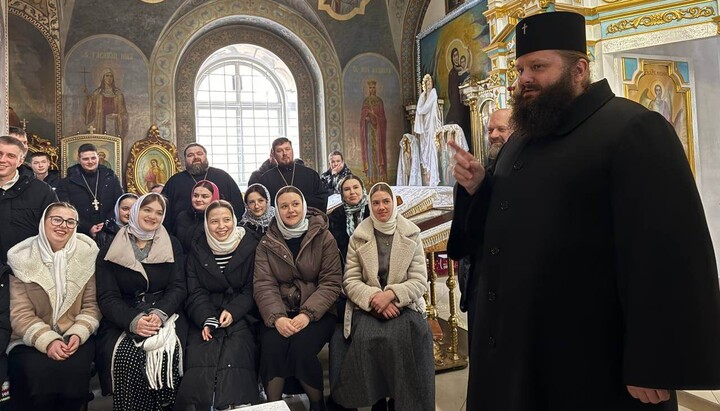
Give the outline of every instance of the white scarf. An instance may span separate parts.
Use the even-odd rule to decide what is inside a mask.
[[[151,196],[155,196],[160,199],[160,200],[163,205],[163,214],[161,224],[165,216],[167,208],[167,205],[165,201],[165,197],[158,193],[150,192],[139,197],[132,207],[130,212],[129,221],[127,227],[128,232],[138,239],[146,241],[154,238],[156,230],[150,231],[146,231],[141,228],[138,221],[139,213],[141,205],[146,198]]]
[[[371,205],[370,210],[370,216],[373,222],[374,229],[375,229],[386,235],[393,235],[395,232],[397,221],[398,209],[396,196],[392,192],[389,185],[383,182],[376,183],[371,189],[369,197]],[[372,202],[372,195],[376,192],[375,189],[380,185],[384,185],[388,190],[392,199],[393,207],[390,217],[387,222],[382,222],[378,220],[373,211]]]
[[[77,243],[76,236],[77,225],[76,226],[64,247],[56,252],[53,252],[52,248],[47,238],[44,225],[47,211],[50,205],[45,210],[39,223],[39,233],[37,239],[42,262],[48,269],[55,284],[55,303],[53,313],[53,325],[57,323],[59,316],[59,311],[63,304],[66,294],[66,284],[68,263],[75,252]],[[74,219],[78,219],[77,210]]]
[[[229,210],[232,216],[233,222],[233,230],[228,237],[228,238],[222,241],[218,240],[211,235],[207,222],[208,216],[207,210],[211,207],[209,204],[205,211],[204,222],[204,227],[206,238],[211,250],[214,255],[227,255],[232,253],[235,251],[246,232],[244,228],[237,226],[237,219],[231,205]],[[226,207],[217,207],[216,210],[221,208],[228,209]]]
[[[173,359],[176,348],[180,348],[179,355],[179,376],[182,377],[183,373],[183,365],[182,350],[179,346],[179,339],[175,331],[175,322],[179,318],[178,314],[173,314],[164,324],[160,329],[156,335],[147,338],[139,342],[133,342],[136,346],[142,348],[146,353],[146,375],[150,388],[154,390],[158,390],[164,388],[174,388],[173,377]],[[166,372],[164,376],[162,372],[164,358],[167,358]]]
[[[303,195],[298,188],[298,191],[288,189],[288,187],[296,188],[291,186],[286,186],[279,190],[275,197],[276,211],[275,219],[279,230],[285,240],[296,238],[300,237],[307,232],[309,224],[307,217],[307,204]],[[299,193],[300,197],[301,197],[303,206],[302,215],[300,222],[294,226],[288,227],[286,226],[279,215],[281,212],[278,205],[278,198],[285,192]]]

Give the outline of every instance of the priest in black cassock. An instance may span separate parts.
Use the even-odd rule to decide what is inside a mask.
[[[114,216],[114,209],[116,201],[123,193],[119,178],[112,169],[99,164],[98,150],[93,144],[85,143],[78,148],[78,164],[72,166],[67,169],[67,177],[60,180],[56,189],[56,193],[59,200],[68,202],[76,208],[79,216],[78,232],[94,237],[102,228],[104,222],[109,218]]]
[[[327,190],[323,187],[318,173],[314,170],[303,165],[294,160],[293,148],[289,139],[281,137],[274,140],[272,144],[272,154],[278,165],[265,172],[260,178],[259,183],[264,185],[270,193],[272,205],[274,205],[275,196],[280,188],[290,185],[297,187],[303,194],[307,202],[308,206],[316,208],[324,213],[327,209]]]
[[[471,155],[457,147],[455,174],[458,184],[448,251],[451,258],[472,257],[469,304],[474,304],[467,409],[494,411],[605,411],[678,410],[675,390],[720,389],[720,297],[716,259],[701,201],[689,164],[675,130],[661,115],[629,100],[615,97],[606,79],[591,84],[585,36],[585,17],[576,13],[550,12],[526,17],[516,25],[516,66],[519,76],[511,120],[516,129],[493,165],[486,170]]]
[[[229,174],[221,169],[210,167],[205,147],[197,143],[191,143],[184,148],[185,170],[174,174],[167,182],[162,191],[169,201],[164,224],[170,231],[179,213],[191,208],[192,189],[197,182],[203,180],[208,180],[212,182],[219,188],[220,198],[231,203],[239,220],[244,213],[245,208],[241,192],[237,184]]]

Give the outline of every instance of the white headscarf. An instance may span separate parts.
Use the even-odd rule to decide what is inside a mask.
[[[152,240],[154,237],[157,230],[149,231],[143,230],[140,226],[138,220],[141,205],[146,198],[153,196],[157,197],[163,205],[163,214],[161,224],[165,216],[167,208],[165,197],[157,193],[151,192],[141,196],[133,205],[130,212],[129,221],[126,227],[128,232],[140,240]]]
[[[238,227],[237,219],[232,206],[229,202],[222,200],[217,200],[210,203],[206,209],[204,215],[204,229],[207,241],[210,248],[214,255],[226,255],[234,252],[245,234],[245,229],[242,227]],[[211,235],[208,225],[208,212],[212,208],[213,210],[224,208],[229,210],[232,216],[233,222],[233,230],[228,237],[228,238],[222,241],[218,240]],[[217,203],[221,205],[219,206],[211,207]]]
[[[389,235],[394,234],[396,228],[398,211],[397,200],[389,185],[383,182],[378,182],[371,189],[368,197],[371,204],[370,211],[370,216],[373,222],[374,228],[384,234]],[[382,222],[375,216],[372,205],[372,197],[374,193],[376,193],[381,185],[386,187],[389,192],[392,199],[393,207],[390,217],[387,222]]]
[[[66,293],[66,284],[68,263],[75,252],[77,242],[76,237],[77,225],[73,230],[66,244],[58,251],[54,252],[47,238],[44,225],[47,212],[52,206],[63,203],[51,203],[45,210],[39,223],[38,245],[42,262],[48,269],[55,283],[55,302],[53,316],[53,324],[57,323],[59,315],[59,311],[63,305]],[[73,208],[68,208],[64,204],[55,208],[66,208],[74,211],[74,218],[78,221],[78,212]]]
[[[126,225],[120,221],[119,211],[120,203],[124,200],[128,198],[133,198],[137,200],[138,198],[137,194],[131,193],[126,193],[122,195],[117,199],[114,209],[114,213],[115,221],[118,227],[122,227]]]
[[[276,215],[275,219],[279,229],[284,239],[286,240],[300,237],[307,232],[309,224],[307,217],[307,205],[304,196],[300,190],[293,186],[285,186],[278,191],[275,197],[276,211]],[[303,207],[301,219],[299,223],[291,227],[287,227],[282,220],[279,214],[281,214],[278,201],[280,195],[287,192],[292,192],[300,195]]]

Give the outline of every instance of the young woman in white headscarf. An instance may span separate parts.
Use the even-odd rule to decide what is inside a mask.
[[[334,338],[330,349],[332,369],[331,374],[332,395],[335,402],[347,408],[373,406],[373,410],[435,410],[434,361],[431,331],[425,317],[425,303],[423,295],[427,290],[427,272],[424,252],[418,227],[398,213],[395,195],[386,183],[377,183],[370,190],[370,218],[363,221],[355,230],[350,240],[343,286],[348,299],[345,312],[344,331],[345,340]]]
[[[286,377],[295,377],[309,397],[311,410],[323,410],[323,370],[317,355],[325,344],[329,341],[335,326],[335,312],[334,305],[340,292],[341,274],[341,265],[336,242],[328,230],[327,216],[320,210],[308,206],[302,194],[296,187],[288,186],[279,189],[275,199],[277,215],[256,250],[254,281],[254,297],[265,325],[260,332],[261,349],[259,373],[269,401],[281,400]]]
[[[256,368],[256,347],[254,331],[258,317],[253,295],[253,276],[255,255],[258,239],[244,228],[237,226],[237,219],[231,204],[223,199],[211,203],[205,211],[204,228],[194,239],[192,248],[187,261],[187,279],[189,293],[186,308],[190,323],[187,348],[187,365],[175,404],[176,410],[189,410],[228,409],[241,405],[256,403],[259,395]]]
[[[39,234],[15,245],[8,251],[8,263],[14,275],[10,277],[10,318],[13,332],[9,348],[9,373],[11,385],[10,409],[23,410],[80,410],[87,401],[91,367],[95,351],[93,335],[98,328],[101,315],[96,299],[95,268],[90,262],[97,256],[98,248],[90,237],[76,232],[79,223],[77,210],[69,203],[52,203],[45,210],[39,225]]]
[[[111,243],[118,231],[128,223],[130,211],[133,205],[137,201],[138,197],[135,193],[125,193],[117,199],[114,209],[114,216],[105,221],[101,230],[95,235],[95,240],[99,248],[102,248]]]
[[[98,335],[98,354],[97,364],[104,395],[112,393],[114,410],[172,410],[182,370],[182,350],[188,327],[182,313],[187,290],[182,246],[175,238],[170,236],[162,224],[166,209],[165,197],[156,193],[149,193],[140,197],[131,210],[127,226],[121,228],[110,245],[100,251],[96,262],[97,274],[98,302],[103,316]]]
[[[239,223],[251,234],[255,236],[259,239],[265,234],[272,220],[275,216],[275,208],[270,203],[270,195],[268,189],[262,184],[256,183],[249,186],[245,192],[244,198],[245,206],[245,211]]]

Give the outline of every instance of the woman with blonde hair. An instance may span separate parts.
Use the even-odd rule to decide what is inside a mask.
[[[76,232],[79,223],[77,210],[68,203],[55,202],[46,208],[40,221],[38,235],[22,241],[8,251],[8,263],[14,275],[10,277],[10,317],[13,333],[9,348],[9,373],[11,385],[10,408],[20,410],[79,410],[87,401],[92,361],[95,353],[94,334],[98,327],[101,316],[96,299],[95,267],[87,261],[94,261],[98,251],[95,242],[87,236]]]
[[[331,346],[331,380],[333,400],[344,407],[355,408],[373,405],[373,410],[435,410],[434,362],[431,331],[425,317],[425,302],[423,296],[427,289],[427,267],[419,229],[415,224],[398,214],[396,199],[390,187],[385,183],[377,183],[370,190],[370,218],[363,221],[355,230],[350,240],[343,286],[348,299],[345,311],[344,332],[345,342],[334,337]]]

